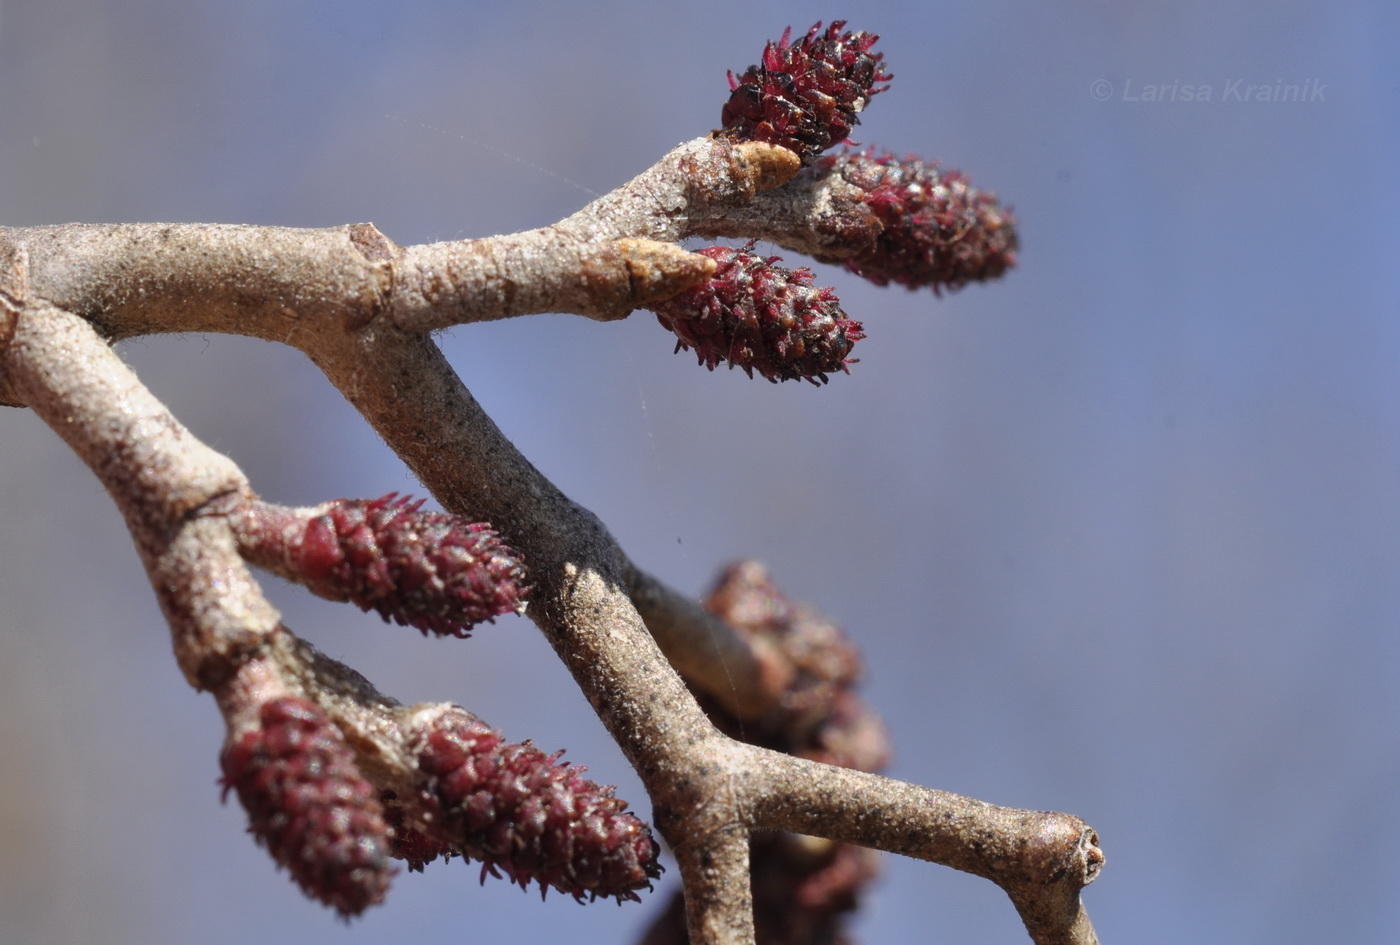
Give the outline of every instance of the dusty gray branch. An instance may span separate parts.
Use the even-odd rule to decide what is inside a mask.
[[[646,172],[557,225],[519,234],[401,248],[368,223],[314,230],[250,226],[187,224],[70,225],[0,229],[0,244],[9,256],[24,255],[25,266],[11,260],[5,271],[24,273],[27,284],[10,293],[42,299],[85,318],[109,339],[152,333],[207,330],[253,335],[302,347],[298,332],[327,330],[327,321],[346,331],[385,317],[404,329],[426,331],[461,323],[553,311],[609,320],[702,281],[714,264],[669,244],[685,236],[693,213],[723,212],[790,177],[798,170],[789,151],[757,143],[741,144],[704,138],[680,146]]]
[[[1095,880],[1105,861],[1095,832],[1079,818],[1061,813],[1008,808],[859,771],[814,764],[756,748],[743,783],[753,795],[748,801],[756,824],[865,845],[946,865],[993,881],[1009,894],[1038,945],[1095,945],[1097,939],[1079,897],[1080,890]]]
[[[750,856],[748,831],[735,821],[731,820],[716,833],[686,838],[673,848],[683,883],[690,942],[752,943],[755,934],[752,896],[749,882]],[[735,877],[743,877],[743,882],[735,882]]]
[[[83,319],[44,303],[25,307],[17,318],[5,361],[8,377],[16,393],[65,440],[102,481],[123,514],[173,633],[176,658],[192,686],[211,689],[221,672],[275,628],[278,619],[241,561],[226,527],[206,514],[211,501],[248,490],[246,481],[232,461],[201,443],[170,414]]]
[[[857,255],[874,241],[883,228],[866,202],[864,192],[832,170],[830,165],[822,163],[806,168],[784,186],[758,194],[753,200],[739,206],[719,208],[691,218],[689,234],[702,237],[755,238],[765,240],[825,262],[835,262]]]
[[[1061,871],[1061,863],[1048,861],[1033,844],[1044,832],[1046,814],[1009,810],[860,773],[743,748],[714,732],[660,652],[625,594],[626,558],[595,517],[565,498],[519,454],[481,410],[434,347],[421,337],[395,334],[374,339],[372,353],[347,339],[340,352],[314,351],[312,358],[449,509],[498,523],[536,569],[537,603],[530,611],[645,782],[654,805],[656,826],[673,845],[688,844],[700,861],[723,861],[727,833],[716,828],[699,829],[695,819],[726,811],[747,827],[791,829],[913,855],[986,876],[1004,885],[1024,915],[1043,900],[1061,901],[1065,884],[1054,885],[1044,870]],[[382,374],[384,380],[411,375],[417,380],[410,396],[381,397],[385,385],[366,376]],[[1060,928],[1030,929],[1042,945],[1060,941],[1086,945],[1094,940],[1086,918],[1078,938],[1057,938]],[[1096,848],[1084,854],[1086,866],[1066,882],[1076,890],[1092,880],[1102,859]],[[768,786],[770,793],[754,798],[753,819],[743,812],[746,793],[735,787],[749,779]],[[883,822],[870,817],[882,802],[905,819]],[[914,823],[925,833],[921,846],[911,846],[908,837]],[[437,423],[437,441],[417,435]],[[806,820],[813,810],[826,812],[820,823]],[[727,938],[695,938],[697,942],[745,941]],[[973,813],[950,818],[953,810]],[[832,793],[821,803],[822,787]]]

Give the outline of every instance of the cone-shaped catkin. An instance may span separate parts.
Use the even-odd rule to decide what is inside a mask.
[[[612,791],[581,776],[584,769],[564,763],[527,743],[509,745],[498,733],[464,710],[453,709],[425,724],[413,739],[425,794],[437,808],[435,834],[449,841],[455,852],[483,862],[485,871],[500,872],[524,888],[533,880],[580,899],[606,897],[634,900],[660,873],[659,848],[646,825],[629,812]]]
[[[311,520],[289,557],[298,576],[315,593],[335,600],[349,600],[365,610],[374,609],[387,619],[441,635],[468,636],[472,625],[521,609],[527,591],[525,570],[517,557],[488,525],[467,522],[459,516],[420,509],[422,504],[391,494],[372,501],[341,500],[331,504],[327,512]]]
[[[763,715],[739,720],[700,692],[697,699],[718,728],[735,739],[825,763],[875,771],[888,760],[888,743],[878,716],[853,691],[861,669],[858,653],[837,624],[802,602],[791,600],[775,585],[763,565],[750,561],[727,567],[703,605],[746,639],[762,639],[795,670],[782,704]],[[847,915],[857,907],[861,894],[878,872],[878,854],[873,850],[797,834],[770,832],[753,836],[750,848],[755,940],[772,945],[829,945],[851,941],[845,929]],[[643,945],[685,945],[687,938],[683,899],[678,894],[641,940]]]
[[[391,877],[388,830],[373,788],[361,775],[339,730],[315,705],[303,699],[284,696],[260,706],[258,727],[227,744],[221,758],[224,791],[234,791],[250,817],[250,830],[281,866],[285,867],[307,895],[350,917],[383,900]]]
[[[1018,241],[1014,216],[992,193],[972,186],[960,172],[912,157],[899,160],[890,153],[849,152],[822,159],[819,168],[828,168],[865,192],[864,201],[884,227],[873,245],[860,255],[843,260],[850,270],[882,286],[892,282],[914,289],[929,286],[936,292],[999,277],[1015,264]]]
[[[832,289],[813,287],[810,269],[791,270],[773,265],[777,257],[761,257],[751,252],[747,248],[711,247],[699,251],[719,264],[713,278],[652,307],[661,324],[679,337],[677,348],[695,349],[700,363],[712,370],[722,361],[743,368],[751,377],[754,371],[774,382],[797,379],[825,384],[828,373],[848,372],[849,354],[855,342],[865,336],[860,323],[846,318]]]
[[[871,96],[888,87],[876,85],[892,78],[883,71],[883,55],[869,51],[878,38],[874,34],[842,32],[846,21],[833,21],[824,33],[819,21],[797,43],[790,43],[790,27],[778,42],[768,42],[760,64],[749,67],[738,79],[730,72],[731,94],[722,111],[722,134],[735,140],[767,142],[793,150],[806,165],[825,150],[846,140]]]
[[[789,599],[773,582],[765,567],[756,561],[745,561],[727,567],[704,603],[705,608],[728,624],[744,638],[763,638],[793,669],[792,680],[779,706],[768,715],[740,722],[711,711],[711,716],[722,730],[753,743],[822,762],[874,772],[888,763],[889,740],[876,714],[858,698],[854,690],[862,671],[860,656],[840,625],[805,603]]]

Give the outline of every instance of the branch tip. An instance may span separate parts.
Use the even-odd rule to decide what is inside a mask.
[[[818,161],[818,172],[832,172],[855,187],[864,210],[876,217],[881,227],[873,242],[842,259],[849,270],[881,286],[894,283],[913,289],[929,287],[936,293],[998,278],[1015,266],[1019,244],[1014,214],[991,192],[974,187],[962,172],[911,156],[903,158],[872,150],[844,152]]]

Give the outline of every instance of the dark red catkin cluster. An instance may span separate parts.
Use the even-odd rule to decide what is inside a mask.
[[[791,600],[774,584],[766,568],[757,561],[743,561],[727,567],[704,602],[705,608],[726,622],[745,638],[762,638],[791,665],[794,675],[778,706],[765,715],[742,721],[710,712],[722,729],[733,728],[735,737],[776,750],[825,763],[867,771],[877,771],[888,762],[888,739],[878,718],[855,691],[863,670],[860,655],[839,624],[805,603]]]
[[[340,731],[314,704],[299,698],[283,696],[259,707],[259,726],[227,744],[221,756],[224,794],[234,790],[249,816],[251,832],[308,895],[336,909],[342,916],[350,917],[383,900],[390,880],[389,831],[371,785],[362,777]]]
[[[863,200],[884,227],[872,246],[859,255],[843,260],[849,269],[881,286],[893,282],[915,289],[928,286],[936,292],[999,277],[1015,265],[1018,242],[1014,215],[997,200],[996,194],[973,187],[960,172],[912,157],[903,159],[871,150],[826,157],[818,165],[818,172],[836,173],[866,193]]]
[[[819,21],[797,43],[790,43],[791,29],[785,30],[779,42],[768,42],[760,64],[749,67],[738,79],[729,72],[731,94],[722,111],[722,135],[736,140],[766,142],[793,150],[806,165],[825,150],[847,139],[870,97],[889,87],[876,85],[893,77],[883,71],[883,54],[869,51],[879,36],[862,32],[842,32],[846,22],[837,20],[823,32]]]
[[[855,342],[865,337],[860,323],[847,318],[831,288],[814,288],[810,269],[791,270],[773,265],[779,257],[762,257],[751,252],[752,243],[743,248],[711,247],[699,251],[719,264],[710,280],[651,307],[661,324],[678,337],[677,348],[695,349],[699,362],[712,370],[722,361],[741,368],[752,377],[754,370],[772,382],[803,378],[815,384],[826,383],[828,373],[848,372],[849,354]]]
[[[880,720],[854,691],[862,669],[859,654],[838,625],[806,604],[790,600],[773,583],[765,568],[757,562],[741,562],[726,569],[703,605],[745,637],[765,640],[794,670],[791,683],[779,705],[760,717],[739,720],[700,692],[696,697],[720,730],[743,741],[817,761],[869,771],[881,769],[889,755],[888,740]],[[850,942],[843,928],[844,916],[857,907],[859,895],[877,873],[877,853],[866,848],[778,831],[755,836],[751,842],[752,886],[757,941],[790,945],[827,945]],[[642,945],[681,945],[687,941],[684,907],[678,895],[643,938]]]
[[[445,512],[423,511],[421,502],[392,493],[376,500],[340,500],[309,523],[287,556],[296,575],[314,593],[335,600],[349,600],[365,610],[375,609],[385,619],[441,635],[468,636],[473,625],[521,609],[528,590],[523,564],[488,525],[470,522]]]
[[[483,873],[502,874],[525,889],[531,880],[540,882],[542,895],[551,887],[581,900],[608,897],[637,900],[637,893],[660,875],[659,848],[646,824],[627,811],[610,787],[603,787],[581,776],[585,768],[558,762],[559,754],[547,755],[529,743],[509,744],[495,731],[464,710],[454,709],[425,726],[413,740],[432,822],[431,833],[455,852],[483,862]],[[419,854],[433,852],[432,843],[419,845]],[[410,861],[410,868],[421,868],[423,860]]]

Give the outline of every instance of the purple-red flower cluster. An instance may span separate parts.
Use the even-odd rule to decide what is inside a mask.
[[[710,280],[651,307],[661,324],[678,336],[677,348],[695,349],[700,363],[712,370],[722,361],[743,369],[751,376],[755,371],[773,382],[804,378],[815,384],[826,383],[828,373],[848,371],[849,355],[854,343],[865,336],[860,323],[847,318],[832,289],[813,287],[811,271],[805,267],[793,270],[773,265],[779,257],[762,257],[751,252],[752,242],[746,248],[710,247],[699,251],[719,264]]]
[[[737,719],[701,692],[696,697],[718,729],[737,739],[812,760],[869,771],[879,770],[889,759],[888,740],[880,720],[854,691],[862,668],[859,655],[839,625],[804,603],[791,600],[775,585],[764,567],[756,562],[739,562],[725,569],[703,606],[746,639],[761,639],[789,664],[794,673],[780,704],[761,716]],[[865,848],[780,831],[753,836],[751,844],[752,888],[757,942],[838,943],[850,941],[843,928],[845,915],[855,909],[860,895],[878,871],[877,853]],[[643,945],[683,945],[687,941],[684,907],[678,895],[642,940]]]
[[[614,796],[613,791],[581,776],[585,768],[558,762],[559,754],[547,755],[529,743],[509,744],[494,730],[463,710],[452,710],[425,726],[413,742],[428,804],[435,823],[433,833],[448,841],[454,852],[483,862],[483,873],[503,874],[525,889],[531,880],[540,882],[542,895],[550,886],[581,900],[607,897],[633,900],[660,875],[659,848],[646,825],[625,809],[625,803]]]
[[[859,697],[855,689],[863,668],[857,651],[839,624],[804,603],[791,600],[774,584],[766,569],[756,561],[739,562],[725,569],[703,605],[745,638],[762,638],[791,664],[794,676],[778,707],[767,715],[739,722],[709,711],[721,729],[753,743],[825,763],[869,771],[879,770],[888,760],[888,740],[875,714]]]
[[[998,278],[1015,265],[1018,242],[1015,219],[993,193],[974,188],[963,174],[914,157],[902,159],[872,151],[850,152],[822,159],[820,167],[849,181],[865,193],[864,202],[881,222],[882,230],[872,246],[859,255],[844,260],[849,269],[881,286],[893,282],[912,288],[957,289],[968,283]]]
[[[883,71],[883,54],[869,51],[879,36],[862,32],[842,32],[846,22],[837,20],[823,32],[819,21],[796,43],[790,42],[791,28],[785,30],[779,42],[768,42],[760,64],[749,67],[738,79],[730,72],[731,94],[722,111],[723,135],[736,140],[766,142],[793,150],[806,165],[825,150],[847,139],[870,97],[889,87],[876,85],[893,77]]]
[[[340,731],[315,705],[301,698],[285,697],[266,702],[259,710],[259,726],[227,744],[221,756],[224,792],[235,791],[249,816],[250,830],[309,896],[350,917],[383,900],[391,876],[388,829],[371,785],[362,777]]]
[[[333,503],[327,512],[310,521],[288,557],[298,576],[314,593],[335,600],[349,600],[365,610],[376,610],[385,619],[441,635],[468,636],[473,625],[520,609],[528,590],[523,564],[487,524],[471,523],[448,513],[421,510],[422,503],[393,493],[372,501],[343,500]]]

